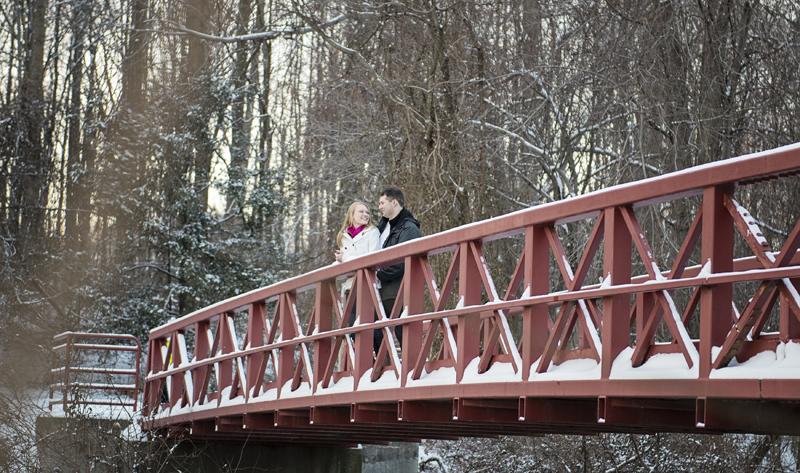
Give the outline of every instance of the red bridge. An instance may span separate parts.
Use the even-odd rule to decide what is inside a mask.
[[[775,231],[787,236],[781,248],[771,248],[756,222],[736,199],[745,200],[754,184],[779,186],[800,172],[800,144],[731,159],[531,208],[426,237],[341,264],[328,266],[219,303],[150,331],[145,392],[146,425],[165,434],[210,441],[297,445],[346,445],[468,436],[533,435],[549,433],[660,432],[800,434],[800,254],[800,221]],[[638,220],[646,207],[664,213],[681,205],[695,216],[668,267],[661,267]],[[405,261],[405,275],[393,313],[383,315],[375,279],[375,269]],[[515,249],[518,263],[504,292],[495,286],[484,252],[499,243]],[[593,228],[578,263],[571,265],[560,236],[566,223]],[[351,274],[356,279],[348,300],[340,300],[336,284]],[[361,324],[349,328],[342,324],[354,305]],[[373,329],[385,332],[379,353],[373,354]],[[734,243],[750,252],[750,257],[734,258]],[[395,325],[403,329],[402,348],[394,338]],[[445,279],[436,280],[434,273],[448,266]]]

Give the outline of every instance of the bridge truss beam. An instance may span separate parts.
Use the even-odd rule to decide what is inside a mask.
[[[800,173],[800,146],[794,145],[602,190],[564,201],[547,204],[415,240],[343,264],[333,265],[224,301],[152,330],[150,335],[145,386],[146,425],[167,435],[230,441],[253,439],[268,443],[345,445],[426,438],[560,433],[633,432],[736,432],[800,434],[796,420],[800,401],[800,367],[778,361],[800,358],[800,298],[796,285],[800,278],[800,221],[782,231],[787,238],[774,250],[749,212],[737,202],[737,192],[745,196],[753,183],[780,181]],[[655,254],[638,219],[644,207],[668,213],[676,201],[695,214],[677,253]],[[403,261],[406,269],[394,309],[386,315],[376,288],[375,269]],[[501,297],[484,253],[501,241],[516,252],[516,266]],[[564,242],[564,228],[571,223],[594,228],[585,243]],[[748,367],[748,360],[766,357],[789,367],[768,372]],[[347,300],[339,297],[338,282],[353,275],[354,285]],[[379,351],[373,354],[372,343],[376,329],[385,334]],[[734,259],[735,241],[752,254]],[[345,321],[354,308],[359,324],[347,328]],[[395,326],[403,326],[402,346],[395,338]]]

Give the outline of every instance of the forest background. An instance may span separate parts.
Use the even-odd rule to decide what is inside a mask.
[[[11,436],[0,440],[0,467],[13,465],[29,431],[13,422],[19,386],[41,386],[52,335],[67,330],[131,333],[145,341],[150,328],[214,302],[331,263],[336,233],[348,204],[361,199],[376,208],[378,193],[387,185],[400,186],[426,234],[614,185],[800,141],[800,8],[795,0],[613,0],[595,1],[503,0],[316,1],[262,0],[6,0],[0,8],[0,372],[29,376],[4,378],[2,413]],[[468,443],[429,442],[425,448],[450,471],[539,469],[553,471],[687,470],[677,457],[719,466],[719,471],[799,468],[800,442],[782,437],[697,437],[656,435],[496,440],[488,448]],[[788,179],[777,189],[741,196],[769,239],[780,241],[800,213],[797,181]],[[692,201],[639,217],[659,238],[651,243],[659,257],[671,261],[693,214]],[[563,237],[568,254],[579,253],[589,229],[575,227]],[[499,253],[489,262],[496,267],[513,263]],[[423,468],[440,468],[433,460]]]

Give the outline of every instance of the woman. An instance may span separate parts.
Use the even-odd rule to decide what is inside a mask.
[[[343,225],[337,236],[336,242],[340,249],[336,251],[336,260],[339,262],[346,262],[356,257],[364,255],[380,249],[380,235],[375,226],[370,223],[370,211],[366,204],[359,202],[354,202],[348,209]],[[352,278],[348,280],[352,286]]]
[[[336,261],[341,262],[346,262],[352,259],[380,249],[380,234],[375,226],[370,223],[370,211],[366,204],[359,202],[354,202],[348,209],[343,225],[337,236],[336,242],[340,249],[336,251]],[[349,277],[345,282],[342,288],[343,300],[348,296],[353,284],[353,277]],[[350,314],[348,326],[353,326],[355,319],[355,304]]]

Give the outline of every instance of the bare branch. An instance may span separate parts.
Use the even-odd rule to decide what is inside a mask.
[[[162,20],[161,21],[179,32],[195,36],[208,41],[230,44],[245,41],[271,40],[280,37],[288,38],[302,35],[314,31],[313,27],[306,26],[279,30],[265,31],[265,32],[231,36],[219,36],[211,35],[189,29],[170,21]],[[367,16],[375,16],[375,14],[363,12],[355,12],[341,15],[317,26],[322,29],[331,27],[351,18],[355,18]]]
[[[419,125],[424,128],[426,120],[417,110],[407,104],[392,91],[388,83],[383,79],[366,59],[357,51],[347,47],[335,41],[328,35],[324,32],[322,26],[326,23],[320,24],[297,10],[296,14],[302,18],[326,43],[335,49],[347,55],[352,57],[374,77],[381,88],[392,102],[403,107],[410,112]]]

